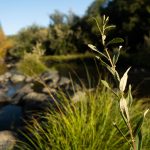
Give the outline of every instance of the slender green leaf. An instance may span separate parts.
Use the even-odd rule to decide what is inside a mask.
[[[100,52],[96,47],[97,46],[91,45],[93,44],[88,44],[88,48],[89,47],[94,51],[98,53],[102,56],[108,59],[107,56]]]
[[[101,79],[102,84],[109,89],[111,89],[108,83],[106,82],[108,81],[102,80]]]
[[[102,29],[100,27],[97,19],[93,17],[93,19],[94,19],[99,30],[102,35]]]
[[[115,77],[114,75],[115,79],[116,80],[120,82],[120,78],[118,73],[119,72],[115,71]]]
[[[122,136],[127,142],[132,148],[132,145],[131,144],[124,134],[119,128],[115,122],[113,124],[114,126],[119,132]]]
[[[101,80],[102,84],[106,87],[112,92],[114,93],[112,94],[115,94],[119,99],[119,97],[115,91],[110,87],[107,81],[103,80]]]
[[[113,59],[113,63],[115,66],[118,61],[120,54],[120,49],[116,49],[114,53]]]
[[[128,94],[126,100],[127,98],[128,106],[130,106],[131,107],[133,100],[131,89],[131,85],[129,85]]]
[[[111,30],[112,28],[116,28],[116,26],[115,25],[111,25],[109,26],[108,26],[104,29],[107,30]]]
[[[120,81],[120,83],[119,87],[120,91],[124,92],[125,88],[127,83],[128,73],[131,67],[130,66],[124,74]]]
[[[113,44],[122,43],[125,41],[121,38],[114,38],[105,45],[107,46]]]
[[[137,122],[137,124],[134,130],[134,136],[138,136],[136,135],[140,132],[141,128],[142,125],[145,117],[149,110],[148,108],[141,117],[140,116]]]
[[[145,117],[149,110],[148,108],[144,113],[144,117]]]
[[[88,48],[89,47],[93,50],[97,52],[98,51],[96,47],[97,46],[91,45],[93,44],[88,44]]]
[[[107,16],[105,20],[105,25],[107,25],[109,21],[109,17]]]
[[[100,60],[103,66],[105,66],[112,74],[113,76],[115,74],[114,71],[111,66],[110,66],[106,63],[98,56],[95,57]]]
[[[140,130],[135,138],[136,142],[136,148],[137,150],[141,150],[142,148],[142,135],[141,130]]]
[[[138,121],[136,126],[134,130],[134,136],[137,136],[138,132],[141,130],[141,126],[142,126],[144,120],[144,116],[141,116]]]

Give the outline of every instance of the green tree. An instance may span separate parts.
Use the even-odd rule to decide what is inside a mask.
[[[63,24],[65,20],[65,14],[64,14],[57,10],[55,10],[54,13],[50,14],[49,18],[50,17],[51,24],[55,25],[58,24]]]
[[[50,26],[49,31],[49,45],[50,43],[49,48],[50,48],[49,50],[50,52],[48,53],[53,54],[57,54],[57,55],[61,54],[65,54],[74,52],[76,50],[75,45],[74,46],[71,42],[71,40],[73,33],[73,32],[68,25],[64,24],[57,24],[53,26]]]
[[[71,11],[69,11],[69,14],[64,14],[58,11],[55,11],[54,13],[50,15],[50,23],[48,31],[49,31],[47,45],[47,49],[46,53],[49,54],[55,54],[59,55],[61,54],[76,53],[77,51],[77,47],[75,44],[76,36],[75,31],[73,27],[79,20],[79,17],[76,15]]]
[[[119,36],[126,37],[128,44],[130,47],[130,52],[137,52],[137,47],[144,42],[144,36],[149,34],[150,28],[150,1],[148,0],[134,0],[130,1],[124,0],[112,0],[107,7],[103,9],[104,11],[102,12],[106,14],[111,17],[110,18],[111,22],[117,26],[116,31],[119,35]]]
[[[37,25],[32,25],[28,27],[21,30],[15,37],[15,44],[9,51],[10,54],[14,56],[20,57],[21,55],[22,57],[25,52],[32,52],[34,46],[38,43],[42,43],[44,48],[44,44],[47,39],[48,34],[48,30],[45,28],[41,27]]]
[[[106,4],[108,0],[96,0],[92,2],[92,3],[88,8],[86,12],[87,16],[94,17],[99,16],[101,12],[101,7],[104,6],[106,5],[104,4]]]
[[[13,43],[11,39],[10,41],[9,37],[8,39],[6,35],[5,37],[5,34],[1,25],[0,26],[0,61],[4,61],[6,53],[7,53],[7,50],[13,46]]]
[[[80,19],[80,17],[75,14],[72,10],[69,10],[68,14],[66,16],[66,20],[67,24],[72,26],[73,25],[77,23]]]

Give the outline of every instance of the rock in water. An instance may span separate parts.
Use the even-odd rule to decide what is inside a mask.
[[[23,82],[25,80],[25,76],[23,75],[18,74],[14,74],[10,79],[13,83]]]

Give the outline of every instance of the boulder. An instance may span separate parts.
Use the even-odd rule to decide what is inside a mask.
[[[5,72],[7,73],[0,75],[0,82],[3,83],[8,82],[8,79],[13,75],[9,72]]]
[[[43,110],[47,107],[49,102],[52,100],[49,95],[48,95],[41,93],[33,92],[31,92],[29,93],[23,97],[21,101],[20,102],[21,106],[22,106],[24,111],[28,111],[28,110],[32,111],[37,110]]]
[[[55,88],[44,87],[42,90],[43,93],[47,94],[52,93],[50,94],[55,94],[57,91],[57,89]]]
[[[7,79],[11,77],[13,75],[9,72],[7,72],[4,74]]]
[[[28,100],[29,102],[32,101],[42,102],[48,99],[48,95],[41,93],[33,92],[31,92],[29,93],[23,97],[23,101],[27,102]]]
[[[65,77],[61,77],[59,81],[58,86],[62,87],[63,86],[69,86],[71,82],[69,78]]]
[[[48,72],[44,72],[41,76],[41,78],[40,76],[41,80],[45,82],[48,86],[52,88],[56,88],[57,87],[57,83],[58,83],[60,76],[59,78],[59,74],[57,70],[52,70]]]
[[[13,148],[15,145],[17,140],[16,135],[15,133],[11,131],[6,130],[4,131],[0,131],[0,150],[4,150],[13,149]]]
[[[15,84],[19,82],[23,82],[25,80],[25,76],[20,74],[15,74],[13,75],[12,75],[11,79],[10,77],[11,82]]]
[[[18,90],[14,96],[12,97],[13,101],[13,102],[18,103],[19,103],[22,98],[29,93],[33,92],[33,88],[32,90],[33,84],[32,83],[28,83],[25,85],[20,89],[18,89]]]
[[[26,120],[31,120],[36,117],[38,117],[39,114],[45,111],[49,108],[49,104],[52,103],[53,103],[52,97],[51,99],[50,96],[42,93],[32,92],[30,93],[29,93],[23,97],[19,104],[22,107],[23,111],[23,118]]]
[[[25,80],[26,83],[31,83],[33,80],[33,78],[28,76],[27,76]]]

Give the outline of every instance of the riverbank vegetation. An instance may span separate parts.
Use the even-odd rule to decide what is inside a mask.
[[[107,40],[108,29],[115,27],[112,25],[108,25],[109,18],[104,16],[100,25],[97,19],[95,19],[98,28],[101,35],[101,41],[104,48],[104,52],[100,52],[96,47],[91,44],[87,45],[96,53],[96,58],[100,60],[101,64],[111,73],[115,81],[114,86],[110,85],[106,80],[101,80],[101,82],[95,90],[89,91],[83,88],[84,96],[78,96],[78,99],[76,101],[71,98],[67,98],[62,92],[59,96],[59,101],[52,97],[54,101],[54,106],[50,104],[50,108],[46,114],[38,116],[40,121],[33,119],[31,124],[27,124],[27,128],[26,129],[28,134],[25,133],[23,134],[27,140],[26,144],[25,142],[18,143],[25,149],[52,149],[56,150],[63,149],[76,149],[74,150],[85,149],[93,150],[100,149],[115,149],[131,149],[135,150],[148,149],[149,136],[149,132],[146,128],[150,120],[146,120],[145,117],[149,109],[146,109],[144,113],[141,108],[140,101],[134,100],[132,96],[131,85],[130,85],[127,93],[125,92],[127,83],[129,68],[127,70],[121,78],[116,68],[116,65],[118,61],[120,54],[121,49],[122,51],[122,46],[115,46],[115,51],[112,53],[108,47],[108,46],[116,44],[120,44],[124,42],[124,40],[118,37],[108,41]],[[101,84],[102,83],[106,88],[104,88]]]
[[[24,56],[25,52],[31,52],[38,42],[41,44],[43,50],[45,50],[45,56],[58,55],[83,54],[89,50],[87,44],[91,43],[98,47],[98,50],[102,48],[98,41],[100,36],[98,30],[94,25],[92,17],[98,17],[104,14],[110,17],[110,23],[116,25],[116,29],[111,33],[109,38],[113,37],[114,33],[118,36],[124,39],[124,50],[121,54],[121,61],[123,65],[125,60],[129,66],[130,65],[141,68],[149,68],[150,65],[149,60],[149,39],[150,23],[149,19],[150,11],[149,12],[150,5],[150,1],[140,1],[136,0],[131,2],[124,2],[124,0],[119,1],[117,0],[110,1],[104,0],[95,0],[89,7],[83,17],[78,16],[71,11],[67,14],[62,13],[56,10],[54,13],[49,15],[50,23],[48,27],[43,27],[34,24],[23,29],[15,35],[9,37],[13,42],[13,46],[8,48],[7,49],[7,56],[12,56],[12,57],[20,59]],[[98,20],[101,21],[101,19]]]
[[[48,28],[37,25],[32,25],[23,29],[15,35],[9,36],[6,38],[2,31],[0,34],[0,57],[14,69],[28,76],[32,76],[32,79],[39,79],[40,84],[36,84],[41,86],[42,82],[39,75],[52,69],[57,69],[56,62],[60,65],[64,63],[70,65],[72,61],[76,62],[78,66],[82,71],[80,59],[84,64],[87,60],[89,66],[93,68],[91,60],[95,63],[97,74],[94,71],[88,72],[88,66],[84,65],[87,79],[84,84],[79,75],[74,73],[81,83],[82,87],[70,94],[68,91],[62,92],[61,89],[51,93],[51,89],[44,83],[45,88],[48,88],[49,96],[52,101],[49,105],[49,109],[46,109],[42,114],[38,114],[25,124],[24,128],[21,132],[22,141],[18,141],[15,149],[58,150],[80,150],[84,149],[91,150],[117,150],[119,149],[124,150],[128,149],[137,150],[149,150],[150,136],[150,116],[148,111],[149,107],[149,102],[142,99],[149,99],[145,94],[141,99],[133,98],[132,90],[131,86],[127,84],[128,73],[130,77],[130,70],[135,73],[139,74],[140,70],[145,73],[149,72],[150,62],[149,63],[150,49],[149,38],[150,25],[150,21],[148,17],[150,14],[150,1],[142,1],[136,0],[129,2],[122,0],[114,0],[110,1],[104,0],[95,0],[87,10],[84,16],[80,17],[73,13],[66,14],[56,11],[48,17],[51,19]],[[74,79],[71,74],[67,72],[74,87]],[[75,100],[72,96],[79,92],[81,92]],[[108,17],[102,17],[104,13],[110,17],[110,23]],[[91,78],[96,80],[93,87]],[[52,78],[48,78],[46,82],[51,82]],[[63,66],[63,72],[67,67]],[[117,70],[116,66],[120,68]],[[133,70],[129,67],[132,66]],[[100,65],[98,64],[100,60]]]
[[[21,149],[25,149],[49,150],[49,149],[56,150],[64,150],[69,149],[80,150],[84,149],[93,150],[100,150],[104,149],[109,150],[116,150],[120,149],[125,150],[129,149],[129,145],[114,126],[112,122],[115,122],[129,140],[129,134],[122,119],[121,119],[117,104],[116,97],[105,88],[98,88],[92,92],[87,91],[84,95],[77,97],[80,98],[76,102],[72,99],[68,99],[62,94],[58,97],[61,97],[61,103],[56,106],[59,106],[55,110],[51,108],[43,115],[39,117],[40,122],[35,119],[31,122],[27,124],[26,133],[24,135],[26,139],[26,143],[18,143]],[[149,139],[150,132],[149,130],[150,120],[149,116],[147,116],[142,127],[143,139],[143,149],[148,150],[149,146],[150,138]],[[132,108],[131,117],[131,122],[137,120],[142,111],[140,102],[135,102]]]

